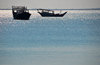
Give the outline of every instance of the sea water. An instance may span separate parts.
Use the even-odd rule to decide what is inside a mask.
[[[63,17],[42,17],[36,12],[38,11],[31,10],[30,13],[32,14],[30,18],[30,20],[14,20],[12,15],[12,11],[10,10],[0,10],[0,65],[99,65],[100,63],[100,10],[68,10],[68,13]]]

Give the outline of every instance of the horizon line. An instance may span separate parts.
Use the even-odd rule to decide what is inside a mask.
[[[58,8],[53,8],[50,10],[100,10],[100,8],[62,8],[56,9]],[[32,8],[28,10],[32,10],[43,9],[51,9],[49,8]],[[0,10],[13,10],[10,8],[2,9],[2,7]]]

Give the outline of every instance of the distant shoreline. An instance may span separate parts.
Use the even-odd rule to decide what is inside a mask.
[[[84,9],[49,9],[52,10],[100,10],[100,8],[86,8]],[[28,9],[31,10],[37,10],[39,8],[35,8],[33,9]],[[13,10],[11,9],[0,9],[1,10]],[[41,9],[42,9],[42,8],[41,7]],[[43,7],[43,9],[44,9],[44,8]]]

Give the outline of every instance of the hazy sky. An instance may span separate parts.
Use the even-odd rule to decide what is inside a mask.
[[[29,8],[100,8],[100,0],[0,0],[0,8],[5,8],[3,9],[7,8],[11,8],[12,5],[23,5],[28,7]]]

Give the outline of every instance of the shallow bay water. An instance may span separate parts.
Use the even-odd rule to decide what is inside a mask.
[[[32,10],[29,12],[32,14],[30,18],[30,20],[14,20],[12,16],[12,11],[10,10],[0,10],[0,65],[99,65],[100,63],[100,23],[100,10],[68,10],[68,13],[63,17],[41,17],[36,11]]]

